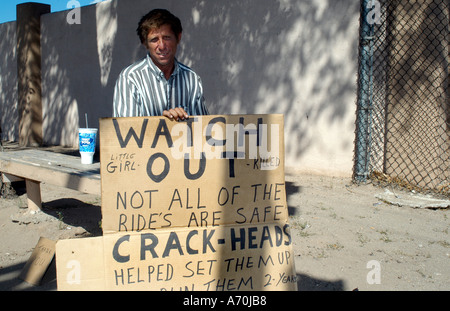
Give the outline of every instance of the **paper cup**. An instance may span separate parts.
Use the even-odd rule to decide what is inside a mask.
[[[98,129],[88,128],[80,128],[79,131],[79,149],[81,157],[81,163],[84,164],[92,164],[93,162],[93,157],[95,152],[96,144]]]

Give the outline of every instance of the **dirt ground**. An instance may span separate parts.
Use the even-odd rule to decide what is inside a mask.
[[[299,290],[328,291],[428,290],[433,291],[450,290],[450,209],[416,209],[406,206],[401,207],[383,202],[374,196],[386,190],[371,184],[354,185],[349,178],[338,178],[294,173],[286,169],[286,186]],[[0,199],[0,290],[56,290],[56,284],[54,267],[47,274],[42,286],[32,286],[17,278],[41,236],[54,240],[102,235],[99,225],[101,218],[101,197],[42,184],[43,212],[31,216],[26,209],[26,193],[23,185],[15,184],[16,196]],[[396,189],[389,189],[401,196],[408,193]]]

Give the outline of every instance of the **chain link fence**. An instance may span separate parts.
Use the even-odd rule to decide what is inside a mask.
[[[356,129],[354,179],[358,181],[365,181],[369,179],[384,183],[391,183],[414,190],[424,192],[433,191],[450,197],[450,109],[449,94],[450,90],[449,67],[449,1],[435,0],[361,0],[360,54],[359,61],[357,120]]]

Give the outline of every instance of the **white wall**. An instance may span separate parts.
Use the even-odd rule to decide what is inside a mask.
[[[177,58],[202,76],[208,108],[212,114],[279,113],[285,114],[286,164],[299,170],[325,174],[350,176],[352,172],[356,92],[359,14],[359,1],[349,0],[140,0],[113,0],[81,8],[81,24],[68,25],[67,18],[68,11],[44,15],[42,19],[44,137],[45,143],[77,146],[77,126],[85,127],[84,114],[89,113],[89,126],[98,126],[98,118],[112,116],[112,101],[115,81],[122,68],[146,55],[135,32],[139,19],[154,7],[167,8],[181,19],[185,31]]]

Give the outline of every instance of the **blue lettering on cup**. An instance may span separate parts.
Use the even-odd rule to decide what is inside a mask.
[[[95,148],[96,134],[94,133],[80,133],[79,136],[79,146],[80,152],[95,152]]]

